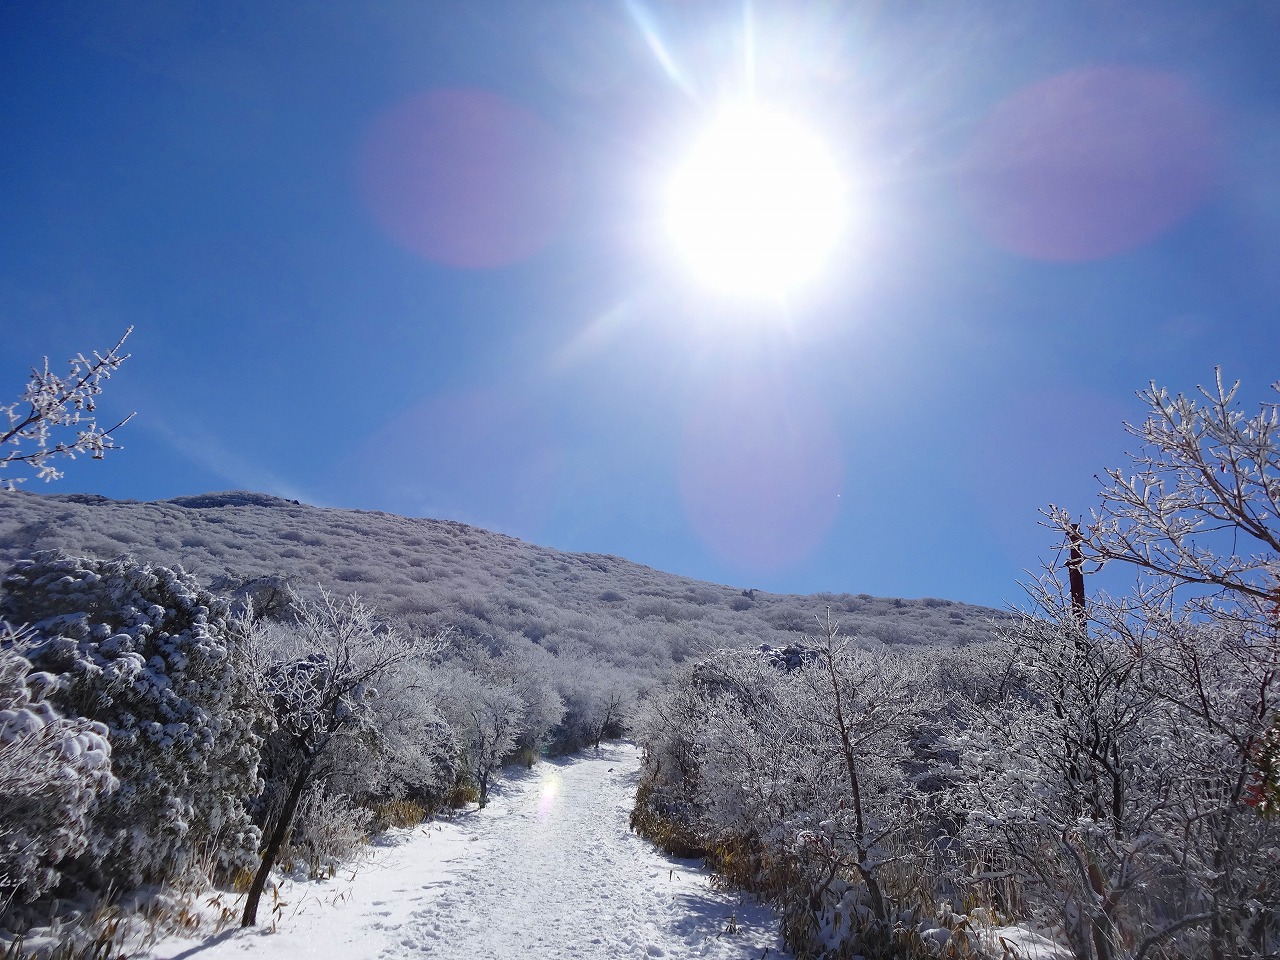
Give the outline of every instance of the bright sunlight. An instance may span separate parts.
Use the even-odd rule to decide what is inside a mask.
[[[819,137],[796,118],[755,104],[727,108],[694,147],[669,184],[665,225],[678,251],[700,282],[722,295],[754,297],[782,296],[812,279],[821,269],[844,225],[845,183],[830,153]]]

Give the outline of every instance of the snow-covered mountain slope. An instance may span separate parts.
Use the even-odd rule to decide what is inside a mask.
[[[643,669],[689,658],[714,647],[766,643],[783,646],[815,628],[815,618],[831,607],[846,633],[902,644],[954,644],[987,638],[1000,611],[940,599],[906,600],[846,594],[779,595],[714,584],[659,571],[613,556],[559,552],[451,521],[407,518],[378,512],[317,508],[267,495],[245,492],[216,493],[158,502],[116,501],[92,495],[45,495],[11,491],[0,496],[0,568],[40,550],[52,549],[105,558],[128,554],[144,561],[182,566],[219,590],[257,577],[283,577],[300,590],[319,584],[344,593],[358,592],[386,615],[398,616],[422,631],[451,626],[465,634],[498,639],[518,634],[556,653],[592,653],[621,666]]]
[[[228,932],[205,939],[169,939],[158,944],[151,956],[175,959],[197,955],[202,959],[311,957],[326,960],[373,958],[530,958],[596,960],[661,957],[736,960],[790,956],[781,949],[774,914],[741,895],[711,888],[709,873],[697,863],[665,857],[627,828],[640,752],[630,744],[608,744],[599,752],[543,763],[506,781],[489,807],[419,829],[396,845],[376,849],[368,863],[327,883],[286,883],[281,889],[277,933],[256,930]]]

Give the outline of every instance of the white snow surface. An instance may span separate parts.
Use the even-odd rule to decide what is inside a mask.
[[[639,750],[631,744],[611,744],[577,757],[541,763],[528,772],[513,773],[496,788],[488,806],[377,840],[366,863],[325,883],[283,881],[276,912],[271,894],[264,896],[256,930],[229,930],[201,939],[171,938],[162,941],[147,954],[157,960],[230,960],[234,958],[353,960],[368,958],[464,957],[473,960],[611,960],[615,958],[690,957],[736,960],[790,957],[781,945],[775,914],[743,895],[712,889],[709,872],[699,862],[666,857],[630,831],[628,821],[639,768]]]

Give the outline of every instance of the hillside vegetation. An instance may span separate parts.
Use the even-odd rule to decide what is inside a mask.
[[[106,559],[126,554],[145,562],[181,567],[217,591],[229,593],[258,578],[282,578],[302,592],[320,586],[342,594],[357,592],[380,612],[425,635],[446,629],[502,647],[522,637],[557,655],[584,655],[647,674],[725,646],[787,645],[815,628],[830,606],[846,633],[895,645],[957,645],[989,639],[1001,611],[940,599],[889,599],[860,594],[784,595],[709,583],[663,572],[613,556],[562,552],[451,521],[407,518],[379,512],[317,508],[263,494],[243,492],[216,493],[157,502],[117,501],[94,495],[40,495],[14,491],[0,503],[0,566],[47,549]]]

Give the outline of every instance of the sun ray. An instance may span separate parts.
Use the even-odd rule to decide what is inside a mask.
[[[671,81],[688,96],[693,97],[695,93],[694,87],[677,62],[661,35],[654,18],[646,6],[639,0],[624,0],[624,6],[640,34],[659,65]]]

